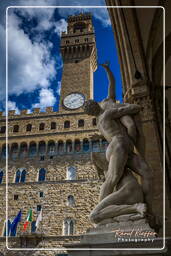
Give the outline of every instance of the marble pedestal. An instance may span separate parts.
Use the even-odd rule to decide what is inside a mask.
[[[70,256],[95,256],[132,255],[130,256],[139,255],[152,255],[156,256],[160,255],[165,255],[166,249],[162,247],[164,247],[163,240],[162,238],[157,238],[155,233],[153,229],[151,229],[148,223],[145,218],[138,220],[134,221],[126,220],[123,216],[123,220],[118,222],[110,223],[93,228],[87,230],[86,234],[82,235],[81,240],[79,244],[75,244],[65,245]]]

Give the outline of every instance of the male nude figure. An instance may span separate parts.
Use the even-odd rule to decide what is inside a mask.
[[[152,205],[151,198],[152,193],[151,190],[152,174],[151,170],[145,161],[141,156],[134,153],[134,147],[136,143],[137,139],[137,128],[134,121],[135,120],[131,118],[140,112],[140,106],[133,104],[115,104],[114,82],[114,78],[111,71],[109,70],[108,65],[104,64],[103,65],[107,71],[110,83],[109,86],[109,94],[108,98],[99,104],[93,100],[89,100],[84,107],[87,114],[97,117],[97,121],[98,127],[100,131],[109,143],[106,153],[106,158],[109,163],[105,181],[101,188],[100,201],[112,193],[114,189],[117,185],[123,175],[126,166],[135,172],[139,174],[142,178],[142,184],[145,200],[148,206],[148,210],[152,215],[151,203]]]

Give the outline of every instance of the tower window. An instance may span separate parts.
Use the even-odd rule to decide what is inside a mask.
[[[87,42],[88,42],[88,38],[85,38],[84,41]]]
[[[43,168],[42,167],[39,171],[38,181],[45,181],[46,170]]]
[[[67,169],[67,180],[75,180],[76,178],[76,167],[72,166],[69,166]]]
[[[51,122],[51,129],[56,129],[56,122]]]
[[[41,211],[41,205],[37,205],[37,211]]]
[[[28,124],[26,127],[26,131],[31,131],[32,127],[32,124]]]
[[[39,192],[39,197],[44,197],[44,192],[42,191]]]
[[[78,127],[84,127],[84,120],[82,119],[78,121]]]
[[[64,225],[64,235],[73,235],[74,233],[74,221],[72,219],[68,218],[66,220],[65,218]]]
[[[15,194],[14,196],[14,200],[18,200],[18,195]]]
[[[64,124],[64,128],[70,128],[70,121],[65,121]]]
[[[13,130],[13,132],[19,132],[19,125],[14,125]]]
[[[92,125],[95,126],[97,125],[97,121],[96,118],[93,118],[92,121]]]
[[[69,44],[70,41],[68,40],[66,40],[66,44]]]
[[[4,173],[3,175],[3,170],[0,170],[0,185],[2,183],[3,177]]]
[[[44,123],[40,123],[39,128],[39,130],[44,130],[45,128],[45,124]]]
[[[15,183],[21,183],[19,182],[24,183],[26,179],[26,170],[22,168],[21,168],[17,170],[15,179]]]
[[[69,195],[67,199],[67,205],[70,206],[74,206],[75,202],[74,196],[70,195]]]
[[[0,133],[5,133],[6,129],[6,126],[2,126],[0,129]]]
[[[79,43],[79,39],[77,39],[76,38],[75,43]]]

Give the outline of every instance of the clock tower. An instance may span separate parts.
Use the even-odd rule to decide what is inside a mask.
[[[97,61],[96,46],[94,29],[92,23],[92,19],[91,14],[87,13],[85,14],[81,14],[68,17],[68,23],[67,32],[62,32],[61,45],[61,51],[63,59],[64,64],[63,68],[62,85],[61,91],[60,106],[59,111],[66,112],[71,111],[69,110],[80,112],[85,100],[92,99],[93,97],[93,73],[97,67]]]

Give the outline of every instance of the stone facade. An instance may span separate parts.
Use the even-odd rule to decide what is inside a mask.
[[[1,252],[5,255],[56,255],[57,252],[37,251],[24,251],[18,252],[5,249],[5,237],[3,237],[5,225],[5,204],[6,178],[8,178],[8,215],[11,220],[16,216],[20,209],[22,210],[22,220],[18,227],[17,233],[17,237],[9,237],[8,244],[9,248],[23,248],[27,247],[38,248],[55,248],[60,247],[65,243],[78,242],[81,236],[91,225],[88,217],[91,211],[97,203],[101,182],[91,161],[91,151],[104,151],[106,144],[105,140],[101,139],[96,140],[93,136],[98,133],[95,119],[84,114],[82,107],[75,110],[66,109],[63,105],[63,99],[70,93],[77,92],[84,95],[85,99],[89,99],[93,97],[93,73],[96,68],[96,48],[94,32],[90,14],[82,14],[75,16],[68,17],[68,32],[62,34],[61,45],[61,50],[64,62],[61,93],[60,110],[54,113],[51,107],[47,108],[46,112],[42,112],[37,108],[29,115],[26,110],[22,110],[20,115],[16,115],[13,110],[9,112],[8,121],[8,167],[6,170],[6,159],[5,132],[6,121],[1,112],[0,123],[0,153],[1,159],[0,168],[4,175],[0,187],[0,197],[1,203],[0,220],[0,234],[1,232],[0,244]],[[43,219],[35,233],[31,228],[31,224],[25,233],[22,232],[23,224],[31,207],[33,211],[33,221],[35,221],[42,207]],[[72,220],[72,229],[66,233],[65,220]],[[69,173],[69,168],[74,168],[75,173]],[[43,179],[39,170],[43,170],[44,174]],[[5,175],[5,168],[8,176]],[[72,198],[72,203],[68,200]]]

